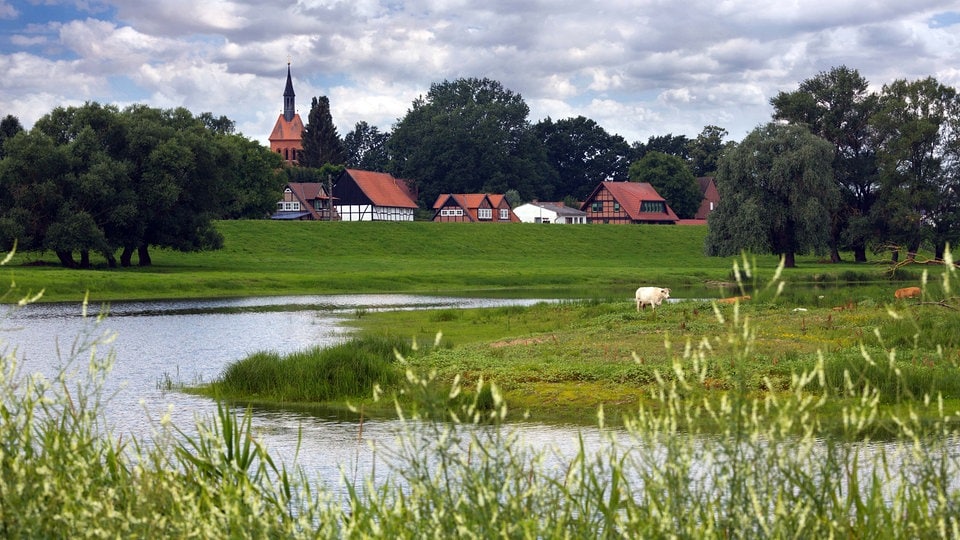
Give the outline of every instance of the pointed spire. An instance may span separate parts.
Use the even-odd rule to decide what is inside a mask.
[[[284,119],[288,122],[292,120],[295,114],[295,94],[293,88],[290,66],[290,62],[288,60],[288,66],[286,84],[285,90],[283,95],[284,97],[284,108],[283,113]]]

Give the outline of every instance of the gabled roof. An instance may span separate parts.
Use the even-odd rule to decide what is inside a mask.
[[[394,177],[390,174],[352,169],[345,169],[344,173],[350,176],[358,187],[374,205],[382,207],[418,208],[407,184],[403,181]]]
[[[310,200],[321,199],[327,199],[328,197],[322,183],[288,183],[287,186],[301,202],[306,202]]]
[[[599,184],[585,201],[582,208],[586,208],[601,190],[605,189],[609,191],[615,200],[619,202],[623,211],[627,213],[631,220],[635,222],[675,222],[679,219],[666,202],[664,198],[659,195],[654,187],[649,183],[604,181]],[[660,201],[665,203],[666,213],[640,212],[642,201]]]
[[[278,141],[293,140],[300,141],[304,126],[299,114],[295,114],[291,120],[287,121],[282,113],[278,118],[268,140],[271,141]]]
[[[563,204],[550,202],[542,202],[534,201],[527,204],[545,209],[555,213],[557,216],[572,217],[581,217],[586,216],[586,212]]]
[[[489,200],[489,195],[480,193],[482,194],[440,194],[433,206],[435,210],[448,205],[448,201],[452,199],[456,205],[465,209],[475,209],[480,207],[484,200]],[[491,207],[496,207],[491,200]]]

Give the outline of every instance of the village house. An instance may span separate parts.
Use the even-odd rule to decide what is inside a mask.
[[[533,201],[514,208],[514,212],[522,222],[527,223],[583,224],[587,223],[587,215],[584,211],[567,206],[562,202],[545,202]]]
[[[394,177],[390,174],[352,169],[345,169],[338,177],[333,186],[334,208],[342,221],[414,221],[414,211],[419,207],[416,202],[417,196],[409,182]]]
[[[518,222],[519,220],[512,210],[509,203],[502,194],[441,194],[433,205],[434,215],[432,221],[439,222]]]
[[[649,183],[604,181],[600,183],[584,201],[580,209],[587,213],[587,223],[636,224],[677,224],[678,218],[666,202]]]
[[[334,208],[331,220],[330,205],[330,199],[322,183],[288,183],[284,190],[282,199],[277,202],[277,209],[270,219],[281,220],[320,220],[327,221],[340,219]]]

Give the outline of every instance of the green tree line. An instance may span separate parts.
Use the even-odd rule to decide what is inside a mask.
[[[783,255],[790,265],[795,254],[822,253],[839,262],[841,251],[851,251],[856,261],[865,261],[869,251],[889,250],[895,260],[903,250],[909,259],[924,245],[940,257],[949,243],[956,243],[960,210],[958,188],[958,103],[955,90],[931,78],[915,81],[897,80],[874,93],[858,71],[841,66],[801,82],[797,90],[772,97],[773,117],[739,142],[729,141],[726,129],[708,124],[695,139],[669,133],[631,144],[584,116],[531,123],[524,98],[491,79],[469,78],[434,83],[386,133],[361,121],[342,139],[334,126],[327,97],[314,98],[304,133],[300,168],[285,167],[277,155],[234,132],[231,120],[205,113],[195,117],[185,109],[159,110],[140,105],[123,109],[95,104],[54,110],[26,132],[12,116],[0,121],[0,239],[9,247],[16,238],[21,249],[52,250],[66,266],[89,266],[89,253],[102,253],[113,266],[118,251],[121,265],[129,265],[134,252],[147,265],[151,245],[184,250],[215,248],[220,240],[210,223],[212,219],[259,218],[270,214],[285,181],[326,181],[345,166],[387,172],[414,182],[421,208],[429,208],[442,193],[485,192],[508,193],[513,203],[535,199],[581,201],[602,180],[650,182],[682,219],[695,215],[701,197],[696,177],[714,175],[721,202],[708,221],[707,255],[729,255],[745,250]]]
[[[264,216],[274,209],[283,181],[280,156],[244,137],[233,133],[233,122],[204,113],[196,117],[184,108],[163,110],[137,105],[123,109],[92,103],[77,107],[59,107],[39,119],[31,130],[24,131],[17,120],[8,116],[3,122],[0,167],[0,247],[9,250],[16,244],[19,250],[54,252],[64,267],[90,267],[90,253],[100,253],[112,266],[130,266],[136,253],[139,265],[149,265],[151,246],[190,251],[218,248],[223,240],[212,224],[212,220]]]

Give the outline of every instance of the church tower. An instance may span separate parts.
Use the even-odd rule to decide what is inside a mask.
[[[271,151],[280,153],[288,163],[297,164],[302,148],[301,136],[304,126],[295,106],[295,93],[293,87],[290,66],[288,61],[286,85],[283,95],[283,111],[277,120],[269,138]]]

